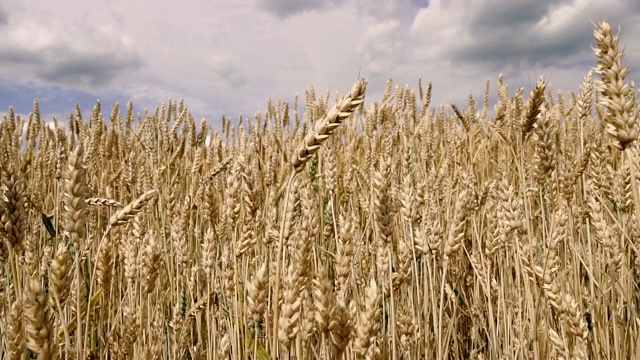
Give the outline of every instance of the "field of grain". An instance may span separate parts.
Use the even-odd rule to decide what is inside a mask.
[[[234,120],[223,119],[220,132],[193,118],[184,102],[170,101],[136,117],[131,101],[124,110],[116,103],[105,117],[98,102],[89,118],[83,118],[78,107],[63,124],[41,118],[37,100],[28,118],[16,116],[11,108],[0,125],[0,335],[0,352],[5,359],[627,359],[640,358],[640,162],[637,94],[624,63],[617,36],[605,22],[594,29],[594,67],[576,92],[556,92],[542,77],[528,94],[497,79],[498,102],[490,106],[491,82],[483,99],[437,107],[430,105],[431,84],[419,81],[417,90],[388,83],[382,99],[368,99],[365,80],[357,80],[348,93],[319,95],[311,88],[305,92],[303,114],[297,102],[269,101],[264,112]]]

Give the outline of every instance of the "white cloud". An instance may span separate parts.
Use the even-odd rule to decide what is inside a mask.
[[[135,104],[155,105],[168,99],[184,99],[196,117],[207,116],[216,127],[222,113],[235,118],[239,112],[249,116],[264,109],[268,97],[292,101],[296,93],[302,95],[312,84],[319,94],[330,88],[332,92],[347,92],[359,72],[369,80],[369,97],[375,99],[382,94],[387,79],[392,77],[397,84],[416,86],[418,76],[433,80],[433,104],[465,101],[470,92],[481,97],[487,77],[493,80],[503,71],[512,88],[533,84],[537,74],[550,74],[554,89],[577,90],[584,74],[595,61],[591,52],[593,24],[602,18],[622,27],[622,42],[628,46],[626,59],[633,69],[640,67],[639,44],[631,40],[640,35],[640,2],[632,0],[525,0],[517,2],[494,0],[455,1],[443,0],[315,0],[303,2],[289,0],[189,1],[180,2],[161,0],[151,3],[134,0],[89,1],[67,0],[44,2],[10,0],[0,7],[0,80],[9,82],[34,83],[88,92],[94,98],[120,97],[133,98]]]

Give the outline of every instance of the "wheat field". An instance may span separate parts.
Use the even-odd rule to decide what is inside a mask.
[[[265,110],[251,117],[223,118],[220,131],[194,119],[183,102],[170,100],[136,117],[131,101],[124,110],[116,103],[105,117],[98,102],[87,119],[78,106],[63,124],[41,118],[38,100],[28,118],[17,116],[11,107],[0,125],[0,334],[0,354],[7,359],[640,359],[640,161],[637,93],[627,71],[617,35],[605,21],[594,26],[594,65],[577,91],[557,92],[541,77],[528,95],[523,88],[512,89],[498,76],[496,104],[490,106],[491,82],[487,82],[484,99],[435,107],[430,102],[432,86],[419,80],[417,89],[388,82],[382,99],[368,99],[365,80],[359,78],[346,95],[318,95],[312,86],[305,92],[303,114],[297,102],[268,101]]]

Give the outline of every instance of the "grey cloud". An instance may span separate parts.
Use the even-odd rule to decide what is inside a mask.
[[[537,22],[546,15],[556,6],[567,1],[565,0],[550,0],[545,1],[535,0],[505,1],[495,0],[490,0],[483,3],[481,8],[476,11],[469,11],[471,18],[468,24],[470,30],[475,31],[483,30],[496,31],[506,29],[512,30],[520,28],[526,28]]]
[[[0,64],[5,65],[38,65],[44,63],[45,59],[42,53],[27,50],[14,47],[5,47],[0,47]]]
[[[424,8],[428,7],[429,3],[429,0],[406,0],[414,6],[418,8]]]
[[[0,27],[8,24],[9,18],[9,16],[6,10],[0,5]]]
[[[117,76],[141,68],[144,64],[140,55],[133,51],[125,49],[108,48],[101,52],[76,50],[65,44],[57,44],[48,48],[36,51],[15,46],[5,46],[0,48],[0,66],[7,68],[18,68],[27,73],[30,69],[37,79],[56,85],[83,86],[97,87],[107,85]]]
[[[121,74],[130,71],[139,69],[143,64],[141,59],[133,54],[117,57],[112,57],[106,54],[75,54],[75,56],[50,63],[37,70],[36,75],[40,78],[51,83],[71,85],[86,85],[94,87],[103,86],[109,84],[112,79]]]
[[[214,73],[227,84],[234,88],[238,88],[243,86],[247,84],[247,78],[245,73],[241,67],[231,64],[227,63],[221,65],[214,69]]]
[[[308,11],[324,8],[330,6],[335,3],[335,0],[309,0],[305,1],[293,0],[264,0],[259,2],[259,7],[275,15],[280,18],[284,18]]]
[[[525,66],[538,65],[543,66],[562,63],[563,60],[571,60],[572,56],[582,55],[590,51],[590,29],[587,25],[582,31],[569,32],[550,37],[541,36],[533,32],[525,32],[519,33],[511,32],[486,34],[463,46],[453,46],[448,54],[457,61],[464,63],[483,63],[493,70],[510,66]]]
[[[366,15],[382,21],[387,20],[390,18],[398,19],[404,27],[409,27],[417,11],[421,8],[427,8],[429,4],[427,0],[356,0],[358,10]]]
[[[509,67],[522,68],[529,68],[533,66],[560,66],[573,63],[590,54],[593,40],[593,22],[597,22],[601,16],[607,16],[605,9],[590,9],[581,13],[574,14],[569,21],[555,28],[542,31],[539,24],[560,5],[571,5],[572,1],[568,0],[539,1],[533,0],[510,2],[491,0],[483,3],[479,9],[469,9],[468,18],[460,30],[460,40],[452,39],[453,43],[443,54],[455,63],[470,64],[483,64],[492,71]],[[628,19],[640,10],[640,6],[634,1],[629,0],[619,5],[626,11],[615,11]],[[606,19],[613,23],[624,24],[626,20],[619,15]]]

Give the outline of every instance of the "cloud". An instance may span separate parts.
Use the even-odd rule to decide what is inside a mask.
[[[516,2],[492,0],[456,1],[443,0],[431,0],[428,7],[417,9],[406,37],[403,77],[410,73],[422,72],[423,78],[433,79],[433,104],[438,105],[440,101],[465,103],[467,95],[472,94],[478,99],[482,97],[486,80],[491,79],[491,98],[496,95],[495,82],[498,74],[503,73],[507,84],[513,89],[523,86],[526,93],[535,83],[538,76],[548,78],[551,88],[563,91],[577,90],[584,75],[597,62],[591,48],[596,45],[593,36],[594,24],[602,20],[622,29],[621,44],[626,50],[625,63],[632,68],[628,80],[633,80],[634,69],[640,69],[640,43],[632,40],[640,35],[640,2],[632,0],[555,0],[543,1],[525,0]]]
[[[494,0],[482,0],[467,4],[445,4],[441,1],[438,16],[453,20],[456,32],[435,31],[442,36],[441,42],[448,44],[439,54],[452,63],[471,65],[492,71],[517,68],[562,66],[579,61],[591,53],[590,47],[593,41],[593,23],[603,18],[615,23],[632,24],[640,8],[637,1],[629,0],[610,1],[612,2],[580,0],[552,0],[548,1],[526,0],[514,2]],[[424,14],[422,21],[415,24],[416,28],[434,29],[425,22],[433,18]]]
[[[85,86],[93,88],[109,85],[110,82],[118,76],[128,72],[137,70],[143,65],[142,60],[134,54],[127,54],[99,53],[95,54],[85,53],[72,53],[71,55],[57,61],[52,62],[35,72],[39,78],[52,83],[76,86]]]
[[[336,1],[334,0],[308,0],[304,1],[294,0],[262,0],[258,2],[259,8],[263,9],[273,14],[279,18],[285,18],[302,13],[325,8],[335,5]]]
[[[391,19],[400,20],[408,20],[401,23],[409,25],[411,20],[415,16],[415,12],[419,9],[428,8],[429,2],[425,0],[356,0],[355,3],[356,3],[358,12],[372,18],[379,20],[387,20]]]
[[[130,43],[129,39],[111,28],[103,26],[92,27],[87,24],[49,23],[27,18],[1,30],[0,51],[0,76],[18,81],[22,79],[36,80],[48,84],[87,89],[106,88],[120,76],[134,72],[144,66],[145,62],[139,53]]]
[[[250,116],[264,110],[268,99],[292,102],[295,95],[300,94],[299,104],[304,104],[304,94],[312,85],[318,94],[348,91],[359,73],[369,80],[367,98],[373,101],[381,97],[387,79],[393,79],[395,85],[416,87],[418,76],[433,83],[432,104],[465,103],[469,94],[482,98],[486,81],[502,73],[511,88],[534,85],[537,75],[550,75],[550,84],[554,89],[577,90],[584,75],[595,62],[593,51],[593,23],[603,19],[622,29],[621,43],[626,49],[625,63],[631,66],[630,80],[640,66],[640,43],[632,40],[640,36],[640,1],[630,0],[455,0],[264,0],[190,1],[158,0],[152,8],[140,0],[112,0],[101,3],[100,11],[80,0],[59,0],[55,2],[24,2],[4,1],[0,12],[0,59],[0,108],[17,101],[27,107],[34,97],[40,97],[42,107],[64,112],[73,110],[75,99],[90,110],[98,97],[105,106],[115,99],[123,104],[131,97],[136,107],[152,107],[168,99],[184,99],[196,118],[206,116],[216,127],[222,114],[233,117],[240,113]],[[57,96],[45,96],[47,91],[56,92]]]
[[[215,58],[209,62],[209,67],[216,78],[220,80],[231,87],[236,89],[245,86],[249,81],[246,71],[240,61],[234,60],[230,57],[220,57]]]
[[[548,14],[550,10],[567,0],[547,0],[543,1],[535,0],[506,1],[490,0],[485,0],[476,2],[468,8],[465,15],[469,19],[464,21],[467,25],[467,30],[472,30],[481,34],[486,31],[495,32],[508,29],[513,31],[519,29],[526,29],[534,25],[541,19]]]
[[[144,64],[141,58],[134,53],[124,52],[99,51],[97,52],[76,50],[62,43],[53,47],[37,51],[16,47],[0,49],[0,64],[10,68],[19,68],[34,75],[35,79],[51,84],[63,85],[71,87],[94,88],[107,87],[119,76],[138,69]]]
[[[398,31],[400,25],[398,21],[394,19],[390,19],[370,25],[366,28],[360,38],[356,49],[360,55],[367,70],[373,75],[380,75],[393,69],[398,63],[398,56],[403,50],[403,42]]]
[[[9,16],[6,10],[0,4],[0,27],[1,27],[8,24],[9,22]]]

